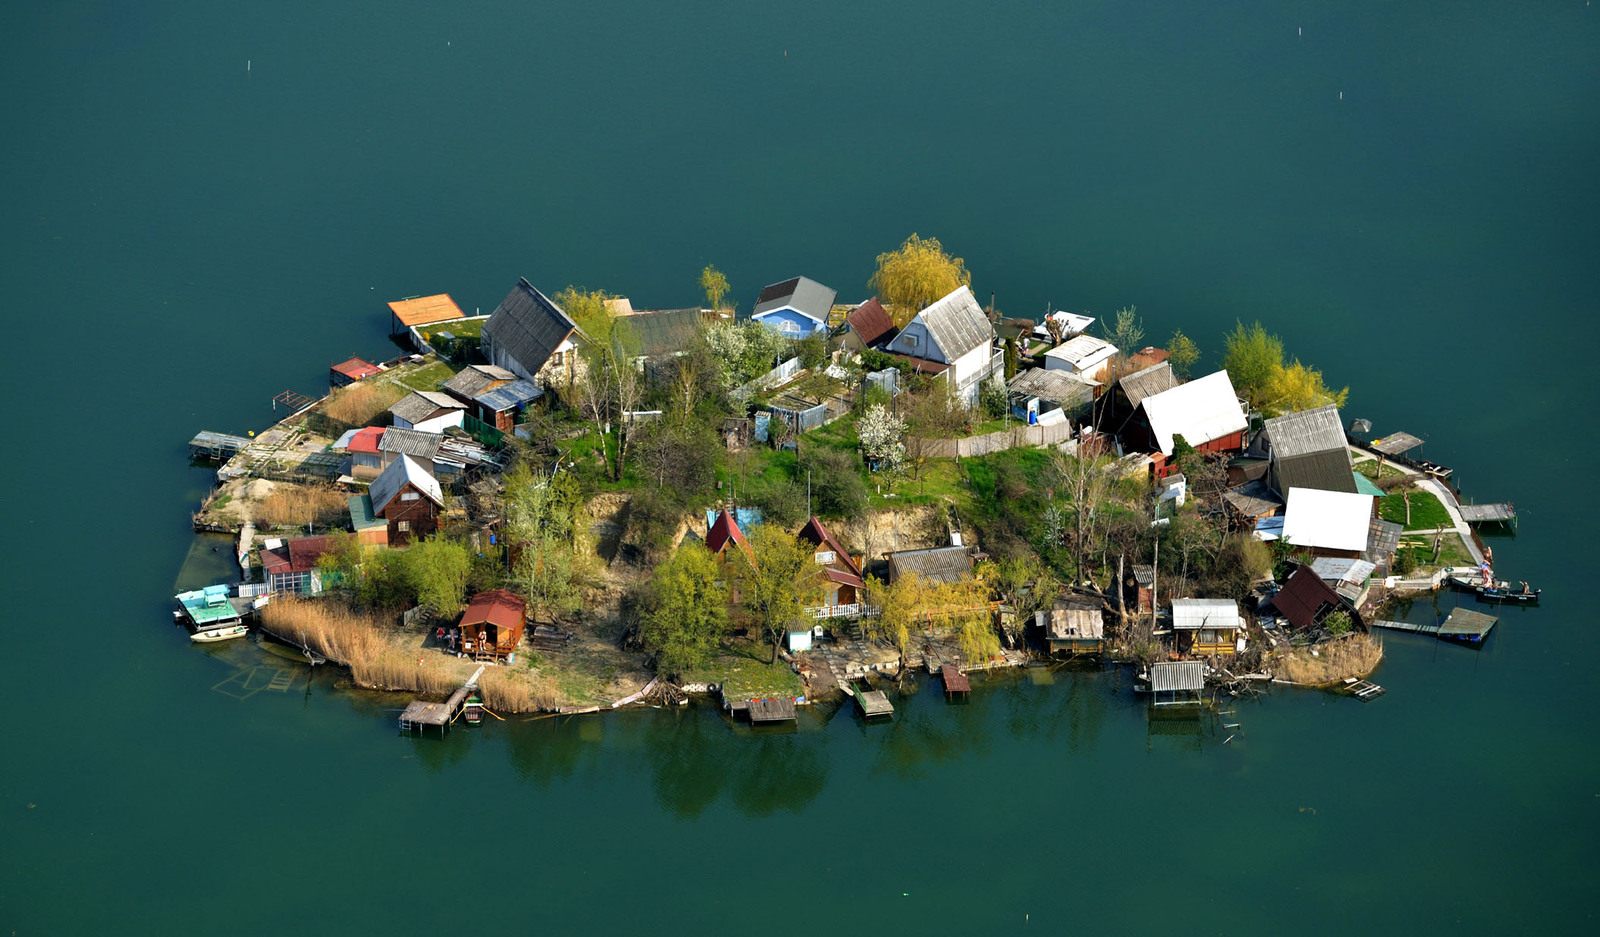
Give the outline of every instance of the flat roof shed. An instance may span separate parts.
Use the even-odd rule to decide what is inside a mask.
[[[1497,621],[1497,617],[1466,608],[1456,607],[1450,614],[1437,633],[1439,638],[1474,644],[1482,643]]]
[[[447,293],[421,297],[415,297],[387,303],[392,312],[393,332],[401,332],[413,327],[465,318],[465,314]]]
[[[1163,661],[1152,663],[1150,671],[1150,689],[1154,697],[1154,705],[1158,706],[1198,704],[1204,687],[1205,663],[1201,661]]]

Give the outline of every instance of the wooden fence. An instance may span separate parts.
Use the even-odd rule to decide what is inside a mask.
[[[947,439],[923,439],[909,441],[907,449],[913,457],[936,458],[970,458],[1018,447],[1037,447],[1057,444],[1073,438],[1075,433],[1069,421],[1047,425],[1019,425],[1011,429],[976,436]]]

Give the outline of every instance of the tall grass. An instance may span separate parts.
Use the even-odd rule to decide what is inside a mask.
[[[486,669],[479,682],[480,695],[485,705],[496,712],[521,713],[555,709],[556,695],[553,689],[541,676],[529,673],[520,673],[504,667]]]
[[[363,426],[371,423],[396,402],[410,393],[408,388],[386,381],[363,380],[336,390],[321,410],[327,417],[355,426]]]
[[[314,523],[329,524],[340,522],[348,508],[347,495],[330,487],[295,485],[277,482],[272,492],[254,506],[252,512],[256,520],[272,526],[301,526]]]
[[[1351,634],[1342,638],[1315,646],[1316,656],[1312,656],[1310,648],[1293,648],[1286,652],[1280,652],[1275,661],[1276,675],[1299,685],[1326,686],[1336,684],[1349,677],[1364,677],[1371,673],[1382,660],[1382,643],[1369,634]]]
[[[363,665],[382,656],[387,649],[384,624],[375,617],[355,611],[334,599],[308,600],[280,595],[261,610],[262,625],[265,630],[286,640],[302,645],[328,659],[349,666]]]
[[[443,695],[455,690],[459,682],[449,675],[428,667],[410,654],[390,650],[374,658],[351,664],[352,675],[357,683],[370,688],[392,690],[408,690],[431,695]]]

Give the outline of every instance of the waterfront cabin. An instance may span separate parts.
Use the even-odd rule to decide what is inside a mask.
[[[387,428],[383,427],[364,427],[345,433],[335,444],[335,449],[343,449],[349,457],[348,474],[353,478],[369,482],[379,474],[384,466],[383,454],[380,450],[380,444]]]
[[[758,296],[750,318],[788,338],[798,340],[816,333],[826,334],[831,310],[837,295],[836,291],[804,276],[800,276],[764,287]]]
[[[1201,661],[1159,661],[1151,664],[1149,675],[1149,688],[1153,698],[1153,705],[1157,707],[1172,706],[1199,705],[1204,687],[1205,663]]]
[[[824,586],[824,598],[821,605],[804,610],[813,618],[857,618],[861,616],[864,585],[861,565],[833,536],[816,517],[811,517],[796,537],[810,549]]]
[[[184,614],[196,630],[208,630],[239,623],[241,619],[240,612],[230,599],[230,587],[226,585],[212,585],[200,590],[188,591],[175,596]]]
[[[1266,420],[1249,453],[1269,459],[1268,483],[1280,495],[1285,496],[1292,487],[1359,494],[1349,450],[1337,407],[1330,405],[1287,414]]]
[[[879,349],[893,339],[898,332],[887,312],[876,296],[852,310],[846,319],[846,330],[841,339],[842,346],[849,353],[858,354],[870,349]]]
[[[386,520],[389,544],[403,547],[414,537],[426,537],[436,531],[438,514],[444,505],[442,489],[432,473],[423,463],[408,455],[402,455],[374,480],[369,490],[373,514]]]
[[[305,596],[320,595],[323,591],[323,583],[316,569],[316,562],[328,549],[330,539],[324,535],[283,540],[271,539],[264,542],[260,555],[264,569],[268,592],[272,594],[291,594]]]
[[[441,385],[442,389],[454,397],[464,405],[470,407],[479,395],[519,379],[516,374],[504,368],[492,365],[481,365],[473,364],[464,368]]]
[[[442,433],[447,427],[462,427],[465,410],[465,406],[448,394],[437,392],[415,391],[393,404],[389,409],[395,427],[431,433]]]
[[[995,330],[968,286],[961,286],[922,310],[883,347],[918,372],[941,375],[952,394],[969,408],[976,404],[981,383],[1002,369],[1003,357],[994,355]]]
[[[473,418],[501,433],[511,433],[528,407],[542,397],[545,391],[529,381],[519,379],[493,388],[476,395],[472,402],[474,409]]]
[[[1122,431],[1124,446],[1130,451],[1147,451],[1155,453],[1153,470],[1157,478],[1178,470],[1168,462],[1174,454],[1175,439],[1181,436],[1188,445],[1202,453],[1235,451],[1243,447],[1248,421],[1225,369],[1146,397]]]
[[[576,324],[568,315],[524,278],[519,278],[518,283],[499,304],[482,328],[481,350],[490,363],[540,387],[569,387],[580,365],[577,348],[583,337]]]
[[[1030,368],[1017,373],[1008,384],[1009,405],[1013,416],[1027,425],[1046,425],[1063,421],[1082,422],[1088,418],[1092,409],[1096,385],[1068,372],[1038,368]]]
[[[1064,652],[1075,655],[1101,653],[1104,648],[1104,616],[1102,607],[1063,597],[1056,600],[1050,609],[1035,611],[1035,623],[1042,628],[1051,653]]]
[[[1173,627],[1179,650],[1197,656],[1231,656],[1242,650],[1244,627],[1236,601],[1229,599],[1177,599],[1172,602]]]
[[[925,581],[952,583],[962,582],[973,578],[973,561],[968,549],[960,544],[942,547],[886,553],[888,581],[892,585],[905,576],[914,575]]]
[[[1331,614],[1342,609],[1348,611],[1354,624],[1361,624],[1359,612],[1353,607],[1348,606],[1346,600],[1309,565],[1303,565],[1296,568],[1271,600],[1272,607],[1295,629],[1309,629],[1317,627]]]
[[[382,369],[358,357],[353,357],[345,361],[330,366],[330,387],[341,387],[380,373]]]
[[[526,623],[526,601],[521,597],[503,588],[473,595],[459,621],[461,651],[478,660],[500,661],[509,658],[514,654],[522,638]]]
[[[1310,488],[1295,488],[1288,489],[1281,535],[1296,551],[1314,557],[1360,558],[1368,546],[1374,512],[1375,499],[1368,495]]]
[[[1102,385],[1109,378],[1111,362],[1119,350],[1109,342],[1092,336],[1080,334],[1045,352],[1044,365],[1047,370],[1060,370]]]
[[[1314,559],[1310,565],[1314,572],[1346,601],[1358,608],[1367,597],[1376,564],[1367,560],[1323,557]]]

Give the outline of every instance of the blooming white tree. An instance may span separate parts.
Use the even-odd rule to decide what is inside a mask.
[[[902,440],[906,429],[905,422],[891,413],[882,404],[873,404],[856,425],[864,456],[879,471],[893,472],[899,470],[905,459],[906,448]]]

